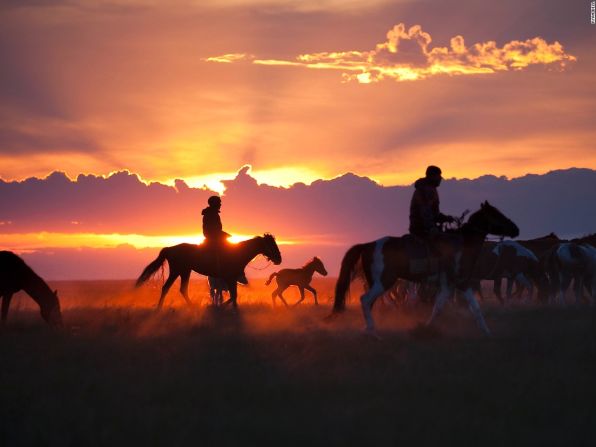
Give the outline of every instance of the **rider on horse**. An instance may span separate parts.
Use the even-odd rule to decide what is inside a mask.
[[[454,217],[440,213],[439,206],[439,197],[437,189],[440,185],[442,180],[442,171],[438,166],[427,166],[426,172],[426,176],[417,180],[414,185],[415,189],[411,202],[410,209],[410,225],[409,229],[410,233],[423,239],[429,241],[435,238],[441,231],[440,225],[444,223],[451,223],[455,221]]]
[[[212,252],[218,267],[220,261],[219,254],[224,248],[227,240],[231,235],[223,230],[221,219],[219,215],[222,203],[220,196],[211,196],[208,200],[208,206],[202,210],[202,216],[203,232],[205,239],[204,245]],[[244,274],[237,280],[242,284],[249,284]]]

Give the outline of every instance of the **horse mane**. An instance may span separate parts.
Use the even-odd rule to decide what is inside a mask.
[[[315,256],[310,260],[308,261],[301,267],[303,268],[309,265],[315,261],[315,259],[319,259]]]
[[[3,262],[13,262],[18,264],[25,270],[27,274],[31,274],[34,277],[38,277],[41,279],[29,265],[19,256],[13,252],[9,251],[0,251],[0,255]]]
[[[553,232],[552,232],[548,234],[547,235],[535,238],[534,240],[547,240],[551,239],[560,240],[560,238]]]

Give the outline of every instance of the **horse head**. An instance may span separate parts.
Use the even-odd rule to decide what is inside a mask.
[[[519,236],[519,229],[516,224],[495,207],[491,205],[487,200],[481,204],[481,208],[470,216],[467,224],[487,233],[498,236],[505,236],[513,238]]]
[[[40,305],[42,318],[52,327],[62,327],[63,324],[60,306],[58,294],[56,290],[50,292],[45,296],[44,300],[39,302]]]
[[[324,266],[323,262],[317,257],[315,256],[313,259],[312,263],[314,264],[315,270],[315,271],[324,276],[327,276],[328,273]]]
[[[266,232],[262,238],[261,238],[264,244],[262,248],[262,253],[268,260],[273,262],[275,265],[279,265],[282,261],[281,254],[276,242],[274,236]]]

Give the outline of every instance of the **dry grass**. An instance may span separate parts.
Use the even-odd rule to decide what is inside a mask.
[[[421,443],[507,445],[588,444],[596,434],[596,322],[594,309],[564,309],[518,306],[502,310],[494,301],[483,305],[495,337],[484,340],[465,309],[451,306],[441,318],[436,337],[413,337],[411,330],[428,316],[428,308],[405,312],[382,303],[374,310],[384,340],[374,341],[362,335],[362,318],[355,305],[331,325],[322,321],[329,311],[333,280],[317,280],[323,305],[315,309],[309,296],[305,305],[288,309],[270,306],[270,289],[258,284],[241,291],[239,312],[196,306],[188,310],[174,290],[168,302],[169,307],[157,315],[152,309],[159,291],[154,286],[132,291],[130,282],[58,283],[68,331],[49,331],[25,297],[17,299],[7,327],[0,333],[0,445],[235,445],[239,444],[320,445]],[[191,296],[196,303],[206,291],[203,281],[191,284]]]

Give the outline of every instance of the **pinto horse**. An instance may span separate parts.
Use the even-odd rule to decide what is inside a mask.
[[[291,285],[295,285],[299,287],[301,298],[294,305],[300,304],[305,298],[305,294],[304,289],[308,290],[313,294],[315,305],[318,305],[317,292],[310,284],[315,271],[324,276],[328,274],[322,262],[318,257],[315,257],[301,268],[295,269],[283,269],[278,272],[272,273],[264,285],[269,285],[275,277],[278,287],[272,292],[272,301],[274,306],[276,295],[282,300],[283,304],[287,306],[287,303],[283,296],[283,292]]]
[[[6,320],[11,300],[14,294],[21,290],[25,291],[40,307],[42,317],[46,322],[52,326],[62,326],[62,320],[59,301],[56,291],[52,291],[45,281],[39,276],[18,256],[12,252],[8,251],[0,251],[0,298],[2,299],[1,320],[3,325]]]
[[[535,283],[538,287],[540,300],[545,300],[548,287],[548,280],[540,265],[539,259],[532,251],[517,241],[503,241],[498,243],[492,242],[485,242],[481,253],[476,263],[475,276],[478,281],[476,285],[477,291],[481,295],[480,280],[494,280],[493,290],[495,295],[502,304],[507,304],[511,299],[512,295],[513,281],[517,283],[518,289],[517,294],[521,296],[524,288],[528,290],[528,296],[531,300]],[[501,293],[501,287],[502,277],[507,279],[506,295],[504,300]]]
[[[475,265],[487,234],[501,236],[516,237],[520,234],[517,225],[504,215],[496,208],[485,201],[479,210],[472,214],[460,228],[442,236],[436,242],[436,248],[440,253],[441,260],[438,273],[440,289],[436,297],[434,307],[427,324],[431,325],[452,293],[455,288],[464,292],[469,308],[481,329],[486,335],[490,333],[472,289]],[[430,275],[428,271],[423,272],[415,271],[412,267],[407,238],[412,236],[403,237],[386,237],[367,243],[355,245],[347,251],[342,261],[339,278],[336,285],[333,315],[345,310],[345,296],[351,282],[356,265],[361,261],[368,289],[360,298],[361,305],[366,324],[366,332],[376,336],[374,321],[371,314],[372,307],[377,298],[392,287],[399,278],[420,283]]]
[[[576,304],[578,306],[581,302],[584,284],[589,291],[591,304],[594,305],[596,296],[596,248],[588,243],[563,242],[553,247],[549,253],[544,257],[544,262],[545,268],[549,276],[551,284],[551,292],[550,301],[557,301],[559,305],[565,306],[565,294],[572,280],[574,281],[574,288]]]
[[[169,266],[169,275],[163,286],[157,308],[161,309],[166,295],[174,282],[180,275],[181,283],[180,291],[187,304],[191,304],[188,294],[188,287],[191,271],[204,275],[220,278],[225,282],[230,293],[230,301],[235,308],[237,304],[237,280],[243,273],[246,266],[254,257],[261,254],[278,266],[281,262],[281,254],[274,238],[270,233],[235,244],[226,246],[219,255],[219,262],[214,261],[211,250],[199,245],[185,243],[170,247],[163,248],[156,259],[147,266],[137,280],[136,287],[140,286],[154,275],[161,266],[167,261]]]

